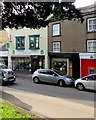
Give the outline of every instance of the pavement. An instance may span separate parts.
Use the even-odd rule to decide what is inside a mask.
[[[1,90],[2,98],[10,102],[23,108],[24,109],[25,109],[31,112],[44,118],[50,118],[50,119],[52,118],[57,119],[62,118],[62,119],[66,118],[70,119],[75,118],[77,120],[78,117],[79,119],[80,120],[80,118],[90,118],[90,120],[94,118],[94,105],[93,107],[91,106],[83,105],[79,103],[71,102],[73,101],[66,100],[59,98],[55,98],[50,96],[42,95],[39,94],[26,91],[18,90],[11,88],[7,87],[3,87],[3,89],[0,89]],[[16,76],[22,77],[22,73],[24,78],[25,77],[31,76],[31,73],[29,72],[24,73],[22,72],[16,72]]]

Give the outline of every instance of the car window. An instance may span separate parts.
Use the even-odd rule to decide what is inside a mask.
[[[7,66],[3,64],[0,64],[0,69],[7,69]]]
[[[85,80],[92,81],[93,80],[92,76],[87,76],[89,77],[85,77]]]
[[[0,71],[0,78],[2,75],[2,71]]]
[[[47,70],[47,74],[50,75],[58,75],[53,72],[53,71]]]
[[[92,77],[91,75],[92,79],[96,81],[96,75],[92,75]]]
[[[55,70],[53,71],[62,76],[66,75],[58,70]]]
[[[89,78],[85,77],[83,78],[81,79],[83,80],[87,80]]]
[[[38,71],[38,72],[42,74],[46,74],[46,70],[42,70]]]
[[[90,76],[82,78],[82,80],[92,80],[92,78],[93,77]]]

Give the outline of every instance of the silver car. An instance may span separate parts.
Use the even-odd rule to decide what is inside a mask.
[[[16,78],[13,71],[10,69],[8,69],[6,65],[2,64],[0,64],[0,85],[6,85],[4,84],[14,83],[16,80]]]
[[[96,90],[96,74],[93,74],[86,76],[82,78],[77,79],[75,82],[75,86],[78,90],[83,91],[81,90],[87,89]]]
[[[70,85],[74,84],[74,78],[70,77],[72,76],[65,75],[61,72],[57,70],[51,69],[39,69],[35,71],[32,75],[32,79],[34,82],[35,83],[39,83],[40,81],[44,82],[55,83],[59,85],[59,86]]]

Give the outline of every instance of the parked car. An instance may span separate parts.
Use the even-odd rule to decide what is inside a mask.
[[[17,80],[16,79],[14,72],[10,69],[8,69],[6,65],[0,64],[0,85],[5,85],[6,84],[13,83]]]
[[[42,82],[46,82],[55,83],[59,85],[59,86],[70,85],[74,84],[74,78],[70,77],[72,76],[65,75],[61,72],[57,70],[53,69],[39,69],[35,71],[32,75],[32,81],[33,79],[34,83],[38,83],[42,81]]]
[[[89,89],[96,90],[96,74],[93,74],[86,76],[82,78],[77,79],[75,82],[75,87],[79,90],[81,91],[85,89]]]

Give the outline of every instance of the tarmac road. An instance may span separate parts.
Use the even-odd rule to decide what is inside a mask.
[[[46,118],[94,118],[94,111],[95,113],[94,104],[94,92],[92,91],[87,91],[83,92],[78,91],[74,88],[70,87],[62,88],[55,85],[45,84],[35,84],[32,82],[30,74],[19,74],[18,72],[17,76],[17,80],[15,84],[6,86],[3,86],[2,91],[3,89],[2,98],[7,100],[13,103],[38,115],[42,116]]]

